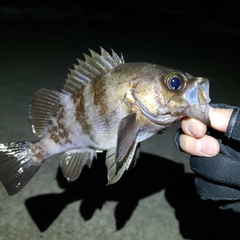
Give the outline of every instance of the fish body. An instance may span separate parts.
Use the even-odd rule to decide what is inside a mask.
[[[64,175],[69,181],[77,180],[85,164],[90,167],[98,152],[107,151],[106,164],[108,171],[108,184],[115,183],[130,166],[135,164],[139,154],[139,143],[144,140],[162,131],[176,121],[186,116],[195,118],[207,124],[208,123],[209,85],[208,79],[194,77],[189,74],[185,74],[177,70],[149,63],[125,63],[123,57],[119,57],[113,50],[110,56],[102,47],[100,55],[90,49],[91,56],[85,55],[85,61],[80,60],[73,71],[71,69],[62,92],[57,92],[53,90],[41,89],[35,93],[29,112],[29,119],[32,125],[33,133],[40,138],[35,142],[10,143],[0,144],[0,180],[10,195],[19,192],[33,176],[45,160],[58,153],[63,153],[60,165]]]

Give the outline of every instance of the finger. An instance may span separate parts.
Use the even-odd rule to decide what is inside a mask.
[[[217,155],[220,149],[220,147],[218,141],[214,138],[210,136],[206,135],[203,137],[198,139],[191,136],[185,135],[187,134],[181,134],[179,140],[180,146],[182,150],[191,155],[207,157],[212,157]]]
[[[233,110],[231,109],[225,109],[215,108],[209,107],[209,115],[211,123],[211,127],[217,130],[222,132],[226,132],[227,127]],[[206,132],[206,126],[201,122],[195,119],[191,118],[184,118],[181,123],[181,126],[184,133],[190,135],[188,136],[193,136],[197,138],[201,138]]]
[[[207,129],[205,124],[204,124],[198,120],[191,118],[184,118],[181,123],[181,127],[184,133],[188,135],[193,137],[200,138],[204,136],[205,134]]]
[[[222,132],[226,132],[227,127],[232,113],[233,109],[225,109],[215,108],[209,107],[209,114],[211,125],[211,127],[217,130]]]

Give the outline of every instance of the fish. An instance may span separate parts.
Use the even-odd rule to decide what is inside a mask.
[[[77,59],[77,63],[67,76],[65,84],[62,90],[58,91],[42,88],[35,93],[29,109],[29,119],[33,133],[39,138],[35,142],[9,142],[0,144],[0,180],[10,196],[20,192],[46,160],[57,154],[62,153],[60,161],[60,167],[65,178],[69,181],[75,181],[80,175],[85,165],[91,168],[93,160],[102,152],[106,150],[107,185],[115,183],[120,179],[125,171],[135,166],[140,154],[140,143],[154,135],[160,133],[177,121],[185,117],[196,118],[208,126],[209,122],[208,112],[210,99],[209,94],[209,79],[201,77],[194,77],[188,73],[148,62],[133,62],[125,63],[123,55],[119,55],[111,48],[111,54],[100,46],[100,53],[91,50],[89,55],[83,53],[85,60]]]

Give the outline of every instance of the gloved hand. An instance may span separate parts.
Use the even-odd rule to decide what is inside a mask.
[[[211,104],[212,107],[223,108],[231,108],[233,111],[227,129],[226,133],[219,132],[211,128],[208,128],[207,134],[217,139],[220,145],[220,152],[214,157],[207,157],[191,156],[190,161],[191,169],[196,173],[195,184],[197,193],[201,199],[215,201],[221,209],[230,209],[236,212],[240,212],[240,108],[223,104]],[[179,137],[181,133],[181,129],[176,133],[175,140],[177,148],[181,150],[179,143]]]

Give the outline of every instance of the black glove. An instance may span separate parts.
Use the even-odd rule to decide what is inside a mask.
[[[220,145],[220,151],[217,156],[211,158],[195,156],[191,156],[190,161],[191,169],[196,173],[195,184],[197,193],[201,199],[215,201],[221,209],[230,209],[236,212],[240,212],[240,108],[223,104],[211,104],[212,107],[223,108],[229,108],[234,109],[231,117],[229,123],[226,133],[222,133],[211,128],[208,128],[207,134],[217,139]],[[176,133],[175,140],[176,145],[181,151],[179,144],[179,135],[181,134],[181,130]]]

